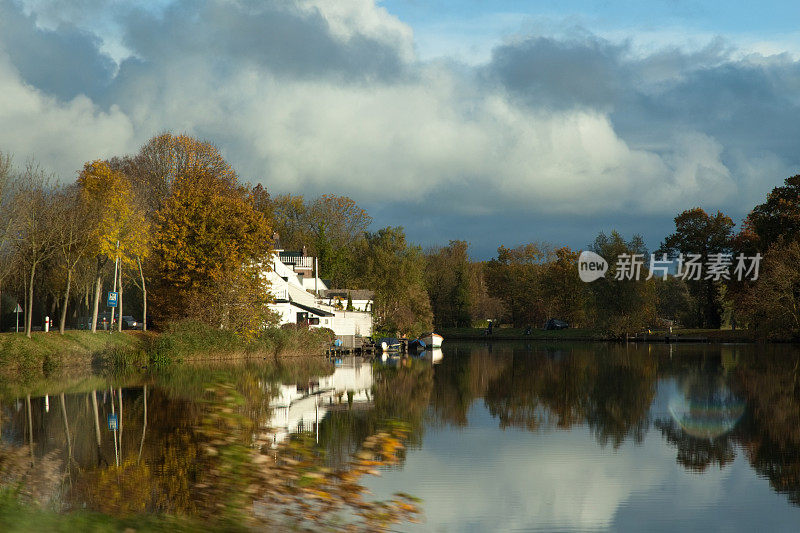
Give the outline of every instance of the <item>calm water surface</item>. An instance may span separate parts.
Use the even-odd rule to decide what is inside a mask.
[[[421,499],[417,524],[401,513],[391,529],[405,531],[800,531],[800,352],[793,346],[707,345],[637,345],[447,342],[441,354],[372,363],[350,358],[328,365],[309,362],[177,369],[149,377],[109,377],[8,388],[2,399],[1,483],[16,483],[26,501],[65,513],[88,509],[119,517],[152,514],[207,518],[226,506],[258,520],[247,527],[315,526],[302,515],[325,516],[326,526],[339,527],[355,519],[360,508],[347,494],[365,489],[363,500],[389,502],[398,491]],[[372,515],[360,523],[366,530],[385,524]],[[108,425],[112,409],[122,427],[115,432]],[[271,517],[290,508],[300,513],[274,521]],[[329,492],[337,507],[317,494]],[[273,468],[256,480],[258,469]]]

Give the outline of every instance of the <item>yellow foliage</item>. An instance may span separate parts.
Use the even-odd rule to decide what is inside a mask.
[[[271,230],[264,216],[253,208],[252,199],[244,188],[231,184],[226,174],[220,176],[206,169],[193,169],[185,172],[175,179],[171,194],[158,214],[153,246],[157,267],[157,314],[164,318],[192,317],[217,326],[246,331],[257,327],[267,294],[265,282],[260,275],[260,263],[264,261],[270,249]]]
[[[137,257],[144,258],[148,253],[148,241],[149,231],[143,210],[134,204],[131,185],[124,175],[111,169],[107,162],[100,160],[86,163],[78,179],[82,203],[86,214],[86,222],[93,237],[95,255],[112,258],[118,253],[122,260],[129,264],[134,264]]]

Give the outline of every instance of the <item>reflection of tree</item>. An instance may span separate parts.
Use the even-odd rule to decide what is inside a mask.
[[[672,418],[659,420],[654,423],[668,443],[677,447],[677,462],[692,471],[703,472],[711,465],[718,465],[721,469],[736,459],[735,436],[731,431],[737,426],[745,410],[745,403],[730,388],[735,386],[724,372],[716,357],[709,358],[706,353],[700,351],[698,359],[695,353],[686,354],[676,380],[678,388],[670,397],[669,408]]]
[[[597,364],[592,370],[590,386],[585,415],[599,442],[604,445],[610,441],[615,448],[619,447],[626,437],[632,437],[636,443],[642,442],[649,425],[649,410],[655,394],[656,376],[656,365],[651,357],[633,350],[632,353],[611,354],[613,353],[596,354]]]
[[[733,461],[736,455],[733,442],[729,436],[723,436],[712,440],[692,437],[681,429],[672,419],[666,420],[656,420],[653,425],[659,430],[667,442],[677,447],[677,462],[688,469],[697,472],[703,472],[711,465],[718,465],[721,469]]]
[[[115,466],[112,434],[104,422],[113,405],[119,410],[119,387],[102,388],[95,393],[66,394],[50,407],[45,397],[20,400],[18,410],[4,402],[4,433],[12,444],[0,444],[0,490],[11,488],[6,494],[24,504],[46,505],[50,509],[99,511],[106,516],[91,515],[107,525],[115,522],[109,517],[157,516],[155,523],[167,531],[175,519],[196,531],[201,523],[212,529],[243,530],[290,525],[293,530],[339,529],[377,531],[418,512],[413,498],[402,494],[385,501],[370,501],[360,480],[364,476],[401,463],[413,424],[418,435],[431,392],[432,374],[431,366],[410,361],[408,366],[377,372],[374,418],[370,422],[375,431],[366,434],[342,463],[333,468],[312,438],[294,438],[274,449],[266,445],[260,426],[268,413],[273,384],[284,380],[307,381],[313,376],[271,366],[228,370],[201,368],[160,375],[155,386],[124,388],[125,432],[119,434],[120,466]],[[261,514],[253,511],[257,500]],[[351,523],[354,516],[361,518],[358,524]],[[384,415],[396,421],[379,420]],[[36,458],[31,465],[31,450]]]
[[[475,398],[483,397],[489,384],[495,381],[510,363],[511,358],[506,355],[492,354],[487,346],[465,345],[461,344],[451,349],[441,364],[437,366],[434,376],[434,385],[432,393],[432,407],[440,421],[462,427],[467,425],[467,414]]]
[[[598,346],[586,348],[564,348],[550,354],[547,350],[514,349],[512,360],[486,389],[485,402],[491,414],[499,419],[501,427],[521,427],[533,430],[546,425],[565,428],[585,422],[590,426],[601,444],[612,443],[616,448],[629,436],[640,442],[648,428],[648,413],[655,391],[656,364],[654,359],[633,349],[630,353]]]
[[[800,506],[800,351],[796,346],[763,347],[759,354],[744,358],[736,371],[752,414],[750,421],[751,427],[740,436],[741,442],[750,463],[757,472],[767,478],[774,490],[786,494],[792,503]]]
[[[421,443],[424,417],[429,404],[433,387],[433,367],[429,363],[416,359],[406,358],[398,366],[392,367],[380,365],[373,365],[374,383],[372,393],[374,407],[370,409],[338,408],[332,410],[320,426],[320,443],[328,453],[331,466],[341,466],[347,462],[369,436],[374,434],[389,420],[401,421],[409,430],[408,439],[410,445]]]
[[[490,414],[499,419],[500,428],[519,427],[534,430],[543,424],[548,412],[540,406],[541,395],[546,391],[555,391],[553,385],[555,364],[540,353],[531,354],[522,349],[514,349],[511,361],[497,378],[488,384],[484,399]]]

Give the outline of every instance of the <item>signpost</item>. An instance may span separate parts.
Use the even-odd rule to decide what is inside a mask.
[[[19,331],[19,313],[20,313],[24,312],[18,302],[14,311],[16,315],[16,333],[20,332]]]
[[[109,326],[109,332],[112,333],[114,326],[114,318],[116,309],[118,305],[119,294],[117,291],[117,280],[119,259],[119,255],[117,253],[115,260],[113,291],[109,293],[108,301],[108,305],[111,309],[111,318]],[[117,250],[119,250],[120,241],[117,241],[116,246]],[[113,304],[112,301],[112,294],[113,296]]]
[[[118,428],[118,419],[116,414],[110,413],[107,415],[107,419],[108,427],[109,431],[116,431]]]
[[[108,292],[107,301],[107,307],[113,308],[117,308],[118,296],[118,292],[110,291]]]

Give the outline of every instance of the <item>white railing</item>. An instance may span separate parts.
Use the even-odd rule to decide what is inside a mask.
[[[293,265],[296,267],[303,268],[312,269],[313,267],[314,258],[307,256],[288,256],[280,255],[280,259],[284,264],[289,265]]]
[[[273,297],[277,300],[289,300],[288,290],[282,289],[284,290],[278,289],[270,289],[270,291]]]

